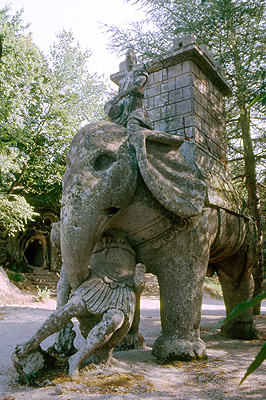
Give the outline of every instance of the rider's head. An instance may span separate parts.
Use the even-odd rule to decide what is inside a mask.
[[[127,52],[126,57],[126,69],[129,71],[131,71],[134,66],[135,64],[136,66],[137,60],[136,56],[133,50],[131,49],[130,48]]]

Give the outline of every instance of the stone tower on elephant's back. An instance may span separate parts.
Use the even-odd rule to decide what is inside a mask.
[[[215,64],[210,53],[205,46],[199,46],[191,34],[175,40],[171,50],[161,56],[146,62],[145,67],[149,74],[145,92],[145,105],[149,118],[149,122],[153,129],[184,137],[184,143],[179,149],[187,162],[202,172],[210,183],[208,194],[209,203],[237,213],[242,215],[242,211],[239,207],[238,195],[231,183],[231,175],[227,165],[227,145],[225,111],[225,96],[231,95],[231,89],[223,78]],[[124,63],[121,63],[119,72],[110,76],[112,81],[118,84],[124,73]],[[139,64],[138,68],[143,68],[143,64]]]

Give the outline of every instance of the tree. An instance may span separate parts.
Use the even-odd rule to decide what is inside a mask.
[[[98,76],[97,73],[91,74],[88,69],[89,60],[91,55],[89,50],[82,51],[79,42],[75,43],[74,37],[71,31],[64,30],[57,35],[57,42],[51,47],[51,55],[52,69],[55,76],[59,96],[58,100],[60,104],[65,106],[67,110],[73,117],[78,124],[94,122],[104,118],[103,105],[107,92],[106,84],[104,82],[103,77]]]
[[[0,155],[2,163],[0,169],[0,217],[0,225],[9,232],[22,228],[26,221],[34,216],[33,207],[38,210],[42,207],[59,206],[61,195],[61,181],[64,170],[66,152],[72,138],[82,123],[96,121],[103,113],[103,105],[106,88],[103,78],[90,74],[87,66],[90,55],[89,51],[81,51],[79,44],[75,45],[72,33],[64,31],[58,37],[58,44],[54,44],[51,54],[50,64],[41,52],[33,42],[24,25],[21,18],[23,12],[19,12],[14,16],[9,15],[9,6],[0,10],[0,34],[3,39],[3,51],[0,68]]]
[[[9,188],[10,182],[20,170],[19,150],[10,148],[10,144],[15,145],[16,141],[14,139],[15,133],[18,133],[17,138],[17,143],[20,143],[20,132],[22,127],[21,118],[24,112],[24,108],[21,100],[23,96],[27,102],[28,97],[26,92],[23,87],[23,75],[21,67],[17,66],[16,77],[13,75],[16,62],[17,55],[23,52],[24,42],[17,38],[22,35],[24,28],[20,20],[20,14],[18,13],[13,17],[8,16],[8,7],[0,10],[1,32],[1,55],[2,53],[0,68],[0,102],[1,106],[0,111],[0,156],[1,160],[0,169],[0,226],[8,233],[14,233],[16,230],[21,229],[28,219],[32,218],[34,214],[33,209],[27,202],[24,197],[17,194],[13,196],[9,194]],[[18,102],[14,99],[19,87],[21,87]],[[11,48],[14,52],[11,56]],[[7,68],[7,63],[10,68]],[[11,110],[15,111],[12,114]]]
[[[229,148],[229,155],[232,160],[233,172],[245,183],[247,200],[253,216],[257,223],[260,247],[259,254],[259,266],[255,271],[255,295],[261,291],[263,275],[263,256],[261,214],[258,181],[258,172],[265,176],[265,130],[263,122],[265,118],[265,107],[256,103],[250,108],[250,101],[258,95],[265,92],[266,80],[266,43],[265,39],[266,1],[250,0],[207,0],[203,2],[199,0],[138,0],[134,2],[147,8],[147,20],[132,24],[129,30],[122,30],[113,26],[108,28],[111,38],[110,48],[117,53],[125,53],[127,48],[133,47],[142,60],[156,56],[167,51],[176,37],[186,33],[195,34],[198,43],[209,46],[216,60],[224,70],[226,78],[233,89],[233,96],[227,101],[227,109]]]

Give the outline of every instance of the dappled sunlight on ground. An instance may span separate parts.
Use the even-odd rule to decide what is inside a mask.
[[[238,388],[239,383],[247,368],[266,339],[266,301],[262,305],[262,315],[255,318],[256,323],[260,331],[259,339],[254,341],[247,341],[231,340],[220,336],[219,330],[211,331],[225,315],[224,302],[208,298],[204,298],[202,309],[201,336],[205,342],[209,359],[205,361],[185,362],[175,362],[170,365],[159,365],[151,354],[151,347],[161,331],[159,308],[160,304],[158,296],[147,293],[142,296],[141,303],[141,314],[140,331],[145,338],[147,347],[145,350],[126,351],[115,352],[113,365],[105,368],[101,367],[86,367],[81,373],[77,380],[73,380],[62,374],[52,381],[46,381],[42,387],[27,387],[18,385],[16,374],[11,362],[10,355],[16,344],[27,340],[36,330],[56,306],[54,298],[39,304],[30,297],[28,303],[7,305],[0,308],[0,336],[5,339],[0,342],[0,400],[47,400],[53,398],[63,400],[84,400],[88,398],[100,400],[120,400],[126,397],[130,400],[150,399],[201,400],[247,400],[266,399],[266,385],[265,381],[266,365],[262,366]],[[78,328],[78,322],[74,320],[77,332],[76,345],[82,340]],[[49,347],[55,338],[51,337],[44,342],[43,348]]]

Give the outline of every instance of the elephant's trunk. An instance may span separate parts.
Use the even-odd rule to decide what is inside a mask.
[[[69,186],[63,191],[61,214],[61,247],[64,265],[69,282],[73,289],[77,288],[89,275],[89,271],[88,267],[94,246],[99,236],[103,231],[110,218],[120,209],[117,207],[101,207],[102,203],[101,195],[97,189],[97,185],[84,189],[84,182],[77,182]],[[83,194],[81,191],[81,184],[82,183]],[[93,183],[91,178],[90,183]]]
[[[85,126],[75,136],[70,147],[67,158],[67,165],[63,180],[63,189],[61,211],[61,246],[63,261],[69,282],[73,289],[77,288],[87,277],[89,273],[88,265],[95,245],[99,237],[112,217],[129,202],[136,188],[137,176],[137,169],[135,155],[127,139],[127,132],[124,128],[107,122]]]
[[[77,223],[71,224],[62,224],[61,238],[61,246],[63,258],[63,262],[69,282],[70,282],[72,289],[76,289],[89,275],[89,263],[93,249],[98,237],[103,230],[107,222],[107,218],[104,215],[103,218],[94,218],[88,215],[87,227]]]

